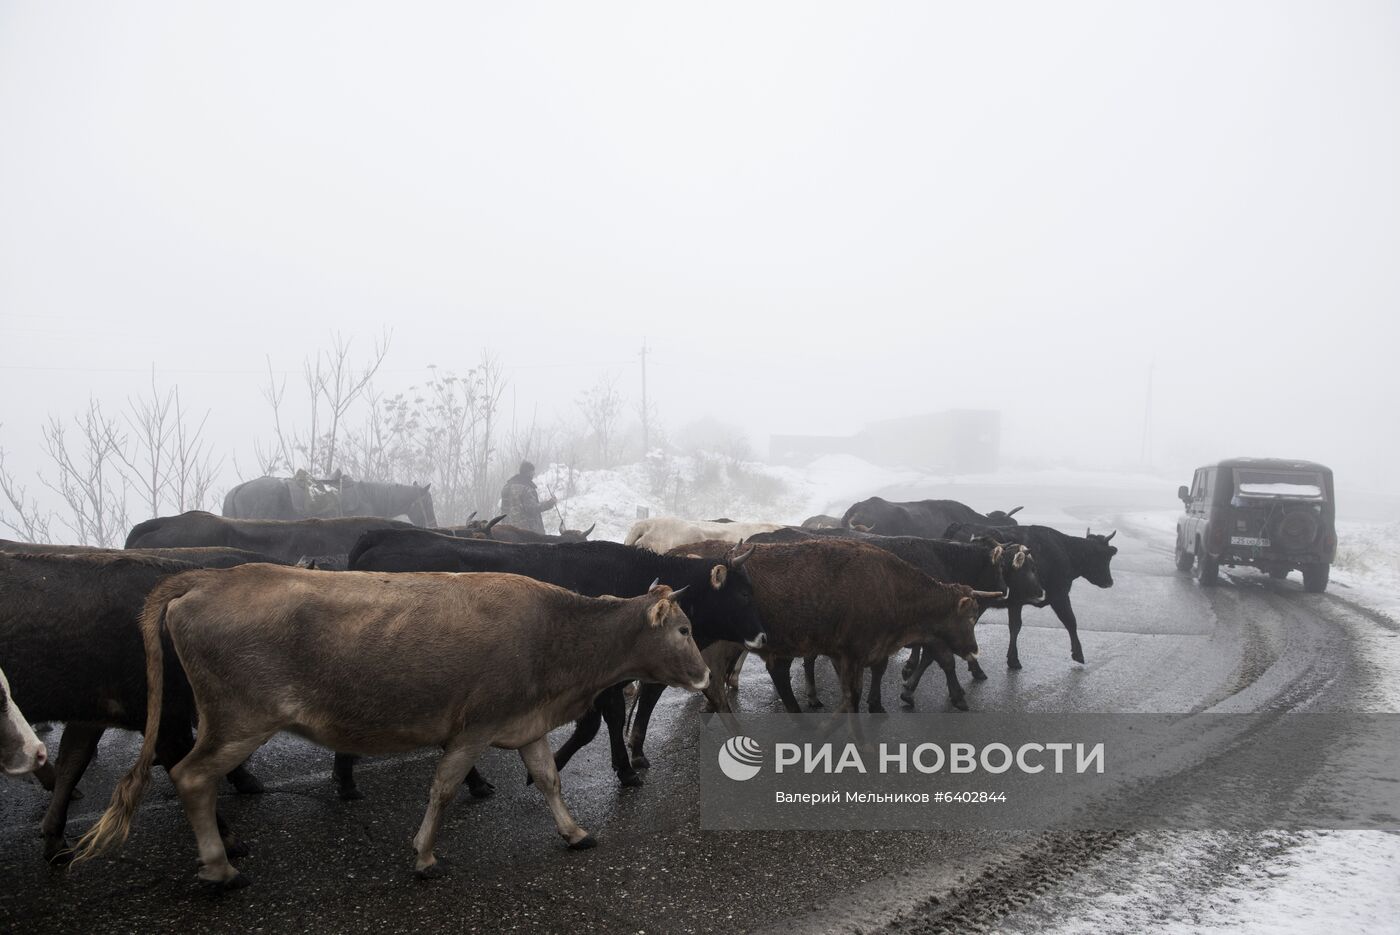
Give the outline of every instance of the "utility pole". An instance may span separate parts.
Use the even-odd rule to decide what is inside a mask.
[[[649,413],[647,391],[647,373],[646,360],[648,351],[645,336],[640,353],[641,363],[641,407],[643,442],[643,458],[650,452],[649,435]]]

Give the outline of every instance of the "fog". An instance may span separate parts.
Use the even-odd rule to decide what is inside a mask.
[[[494,353],[508,378],[507,411],[569,418],[580,391],[610,373],[635,407],[645,340],[651,402],[671,430],[708,415],[744,428],[761,456],[771,433],[851,433],[870,420],[961,407],[999,409],[1007,461],[1181,472],[1197,462],[1243,454],[1312,458],[1334,465],[1342,488],[1395,491],[1396,310],[1400,305],[1400,9],[1394,3],[592,4],[0,4],[0,447],[20,475],[43,469],[39,429],[47,413],[72,414],[93,398],[119,406],[155,378],[209,417],[208,436],[227,457],[224,483],[254,473],[253,441],[267,435],[266,368],[293,374],[338,332],[365,353],[387,327],[392,348],[375,383],[390,393]]]

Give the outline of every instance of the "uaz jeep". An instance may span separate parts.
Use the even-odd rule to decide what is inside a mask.
[[[1334,485],[1332,471],[1321,464],[1290,460],[1237,458],[1197,469],[1191,487],[1181,486],[1177,492],[1186,509],[1177,522],[1175,553],[1177,569],[1188,572],[1194,564],[1200,585],[1210,586],[1218,582],[1219,566],[1251,565],[1281,579],[1294,569],[1302,570],[1305,591],[1324,592],[1336,549]]]

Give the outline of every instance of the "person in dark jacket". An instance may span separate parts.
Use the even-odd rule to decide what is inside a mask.
[[[535,467],[530,461],[521,461],[518,473],[507,481],[501,492],[501,511],[506,515],[505,524],[543,534],[545,530],[542,514],[555,507],[557,500],[552,497],[541,505],[534,481]]]

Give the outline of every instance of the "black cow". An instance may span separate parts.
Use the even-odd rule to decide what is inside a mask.
[[[1011,526],[993,527],[954,523],[945,530],[948,537],[966,541],[975,536],[986,535],[1004,543],[1018,543],[1027,546],[1036,557],[1038,574],[1046,592],[1043,600],[1008,603],[1009,639],[1007,662],[1009,669],[1021,669],[1017,641],[1022,625],[1022,607],[1026,604],[1037,607],[1050,606],[1070,634],[1072,659],[1082,664],[1085,660],[1077,631],[1077,623],[1070,600],[1070,591],[1074,580],[1081,577],[1100,588],[1110,588],[1113,584],[1110,562],[1118,550],[1110,544],[1117,531],[1106,536],[1093,534],[1087,528],[1085,537],[1074,537],[1045,526]]]
[[[693,638],[701,648],[717,640],[739,641],[755,649],[764,645],[764,632],[752,598],[752,587],[742,566],[750,554],[737,548],[718,561],[666,556],[607,541],[551,544],[518,544],[451,538],[420,531],[392,531],[368,532],[351,552],[349,567],[353,570],[389,571],[508,572],[555,584],[588,596],[612,595],[626,597],[644,594],[657,580],[674,588],[676,599],[691,621]],[[596,736],[601,720],[608,724],[613,765],[623,786],[641,785],[636,769],[648,765],[639,748],[635,760],[629,757],[624,738],[625,702],[622,684],[599,694],[591,711],[577,722],[575,733],[556,754],[556,766],[562,769],[574,753]]]
[[[947,527],[953,523],[965,523],[992,526],[1017,525],[1012,516],[1023,508],[1018,506],[1007,512],[997,511],[984,515],[957,501],[951,500],[928,500],[904,502],[891,502],[879,497],[873,497],[853,504],[843,515],[840,525],[846,528],[863,527],[868,531],[887,536],[919,536],[929,538],[942,538]]]
[[[190,511],[183,514],[144,521],[133,528],[126,541],[126,549],[190,547],[201,546],[235,548],[267,554],[286,562],[296,562],[305,557],[320,557],[319,567],[334,563],[334,558],[346,556],[362,534],[370,530],[385,529],[417,530],[412,524],[376,517],[352,517],[328,519],[278,520],[247,520],[222,517],[203,511]]]
[[[0,552],[0,640],[15,701],[31,719],[66,723],[54,769],[53,796],[42,824],[45,858],[58,864],[68,860],[64,829],[73,792],[107,727],[144,731],[146,716],[146,665],[140,620],[147,593],[165,576],[200,567],[229,567],[250,561],[249,553],[208,549],[203,563],[177,560],[150,553],[113,550],[66,554]],[[192,747],[193,700],[177,658],[166,655],[165,689],[157,754],[163,766],[174,766]],[[240,792],[261,793],[262,785],[241,765],[228,775]]]

